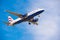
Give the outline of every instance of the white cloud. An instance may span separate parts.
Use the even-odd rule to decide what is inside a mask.
[[[53,1],[48,1],[46,0],[44,1],[44,0],[43,1],[37,0],[35,2],[33,0],[32,3],[30,2],[31,3],[31,7],[30,8],[33,8],[30,10],[37,9],[37,8],[42,8],[42,7],[44,8],[47,9],[46,11],[44,12],[44,14],[41,14],[42,17],[40,18],[40,20],[39,20],[39,25],[38,26],[32,25],[36,27],[30,27],[30,28],[28,28],[32,34],[34,35],[34,40],[57,40],[58,39],[57,37],[58,37],[58,24],[57,23],[59,19],[58,19],[58,13],[57,13],[58,11],[57,11],[57,4],[58,4],[58,1],[55,1],[53,0]],[[41,4],[41,5],[38,5]],[[41,7],[40,6],[41,6]],[[43,7],[44,6],[44,7]],[[47,13],[47,14],[46,14]]]

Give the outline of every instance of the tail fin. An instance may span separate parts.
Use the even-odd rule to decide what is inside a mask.
[[[12,17],[10,16],[8,16],[8,19],[9,23],[13,21]]]

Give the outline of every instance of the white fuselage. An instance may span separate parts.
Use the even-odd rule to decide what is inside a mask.
[[[12,25],[17,22],[23,19],[24,18],[18,18],[9,23],[9,25]],[[37,9],[39,10],[35,10],[33,11],[28,13],[27,16],[27,17],[39,11],[44,10],[42,9]]]

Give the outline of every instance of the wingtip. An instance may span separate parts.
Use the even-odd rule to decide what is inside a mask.
[[[9,10],[5,10],[5,12],[11,12]]]

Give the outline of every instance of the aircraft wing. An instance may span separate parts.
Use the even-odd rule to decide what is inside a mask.
[[[19,17],[22,17],[22,14],[18,14],[14,12],[12,12],[8,10],[5,11],[8,12],[11,14],[15,15]]]
[[[36,22],[30,22],[37,25],[39,24]]]
[[[37,22],[29,21],[30,22],[33,24],[39,25],[38,24]]]

